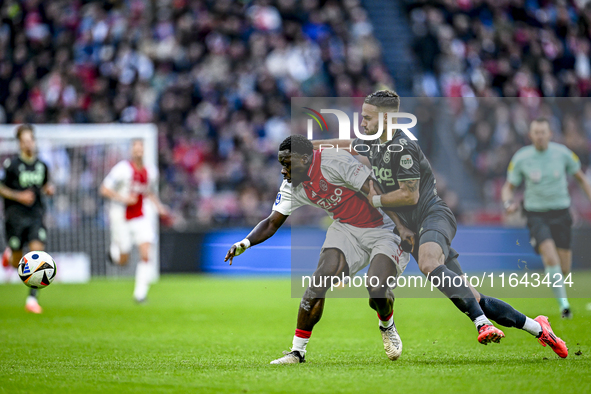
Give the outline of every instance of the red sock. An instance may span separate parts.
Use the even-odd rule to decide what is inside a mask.
[[[299,338],[310,338],[312,331],[308,331],[299,329],[296,329],[295,332],[295,336]]]
[[[390,319],[393,315],[393,310],[388,316],[384,318],[385,317],[382,317],[379,313],[377,314],[379,319],[382,321],[389,321]]]

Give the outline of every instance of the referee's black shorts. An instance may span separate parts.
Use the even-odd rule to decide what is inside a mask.
[[[47,233],[43,221],[43,217],[37,215],[31,216],[19,214],[12,212],[14,213],[7,213],[5,219],[5,234],[7,245],[13,250],[22,250],[27,243],[37,240],[43,243],[46,243]]]
[[[530,232],[530,240],[535,252],[539,254],[539,245],[544,241],[548,239],[553,239],[557,248],[566,249],[571,249],[571,233],[572,219],[568,208],[559,210],[552,210],[544,212],[536,212],[524,210],[527,218],[527,226]]]

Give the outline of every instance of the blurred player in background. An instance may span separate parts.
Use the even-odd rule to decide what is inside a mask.
[[[564,278],[570,273],[572,261],[571,240],[571,230],[572,220],[569,212],[570,200],[568,189],[567,175],[573,175],[587,196],[591,201],[591,186],[581,169],[581,165],[578,156],[565,146],[551,141],[552,133],[548,120],[541,118],[531,122],[529,136],[533,145],[524,147],[515,153],[508,167],[507,178],[502,190],[502,199],[507,213],[515,213],[520,205],[514,198],[514,190],[525,180],[524,209],[532,245],[537,253],[541,254],[546,273],[553,284],[552,289],[559,304],[562,318],[573,318],[564,285]]]
[[[20,152],[18,156],[6,159],[3,164],[3,171],[0,180],[0,195],[4,198],[5,216],[5,230],[7,247],[2,256],[2,262],[3,266],[11,265],[16,268],[22,257],[24,248],[27,243],[30,250],[44,251],[47,234],[43,219],[45,208],[42,198],[42,194],[52,196],[55,190],[53,185],[49,183],[49,173],[47,165],[37,158],[36,144],[33,126],[24,124],[17,127],[16,131]],[[37,300],[38,289],[31,289],[24,308],[29,312],[40,314],[42,310]]]
[[[124,265],[128,263],[130,253],[134,244],[138,246],[141,261],[137,263],[135,281],[134,298],[138,303],[145,302],[153,275],[153,267],[151,263],[153,258],[150,254],[155,238],[155,231],[152,221],[146,214],[145,198],[151,199],[160,216],[168,215],[168,210],[160,201],[155,191],[157,187],[157,169],[145,166],[143,161],[144,151],[144,144],[142,139],[132,140],[131,155],[131,160],[123,160],[114,166],[104,180],[100,190],[102,196],[111,200],[109,215],[110,219],[111,241],[109,256],[112,262],[117,265]]]

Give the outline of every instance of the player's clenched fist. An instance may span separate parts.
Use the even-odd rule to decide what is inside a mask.
[[[401,243],[400,245],[404,252],[411,253],[413,252],[415,241],[415,233],[411,230],[405,227],[401,226],[399,227],[395,227],[401,239]]]
[[[16,193],[15,198],[16,196],[15,201],[16,201],[26,206],[31,206],[34,204],[36,197],[34,192],[30,190],[26,189],[28,190],[21,191]]]

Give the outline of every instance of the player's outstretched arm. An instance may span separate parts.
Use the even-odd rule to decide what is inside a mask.
[[[232,266],[233,258],[241,254],[251,246],[261,243],[273,236],[276,232],[284,223],[288,216],[275,211],[271,211],[273,212],[265,219],[258,223],[258,225],[249,233],[245,239],[232,245],[225,257],[224,262],[229,261]]]
[[[509,214],[513,213],[517,211],[519,207],[518,203],[514,201],[514,191],[516,187],[508,181],[506,181],[502,188],[501,196],[506,212]]]
[[[312,140],[313,146],[315,150],[331,148],[337,148],[341,149],[346,150],[353,155],[358,155],[358,152],[351,148],[352,142],[355,140],[351,139],[327,139],[325,140]]]
[[[574,175],[574,176],[576,180],[579,184],[582,189],[585,193],[588,199],[591,201],[591,185],[589,181],[583,172],[579,169]]]
[[[46,195],[49,196],[53,196],[55,193],[55,187],[52,183],[48,182],[42,187],[41,191]]]
[[[18,191],[10,188],[1,183],[0,184],[0,195],[4,198],[12,200],[20,203],[27,206],[32,206],[35,201],[35,194],[33,191],[29,190]]]
[[[170,212],[167,206],[163,204],[155,192],[151,192],[146,196],[152,201],[156,208],[159,215],[162,216],[166,216],[170,214]]]

